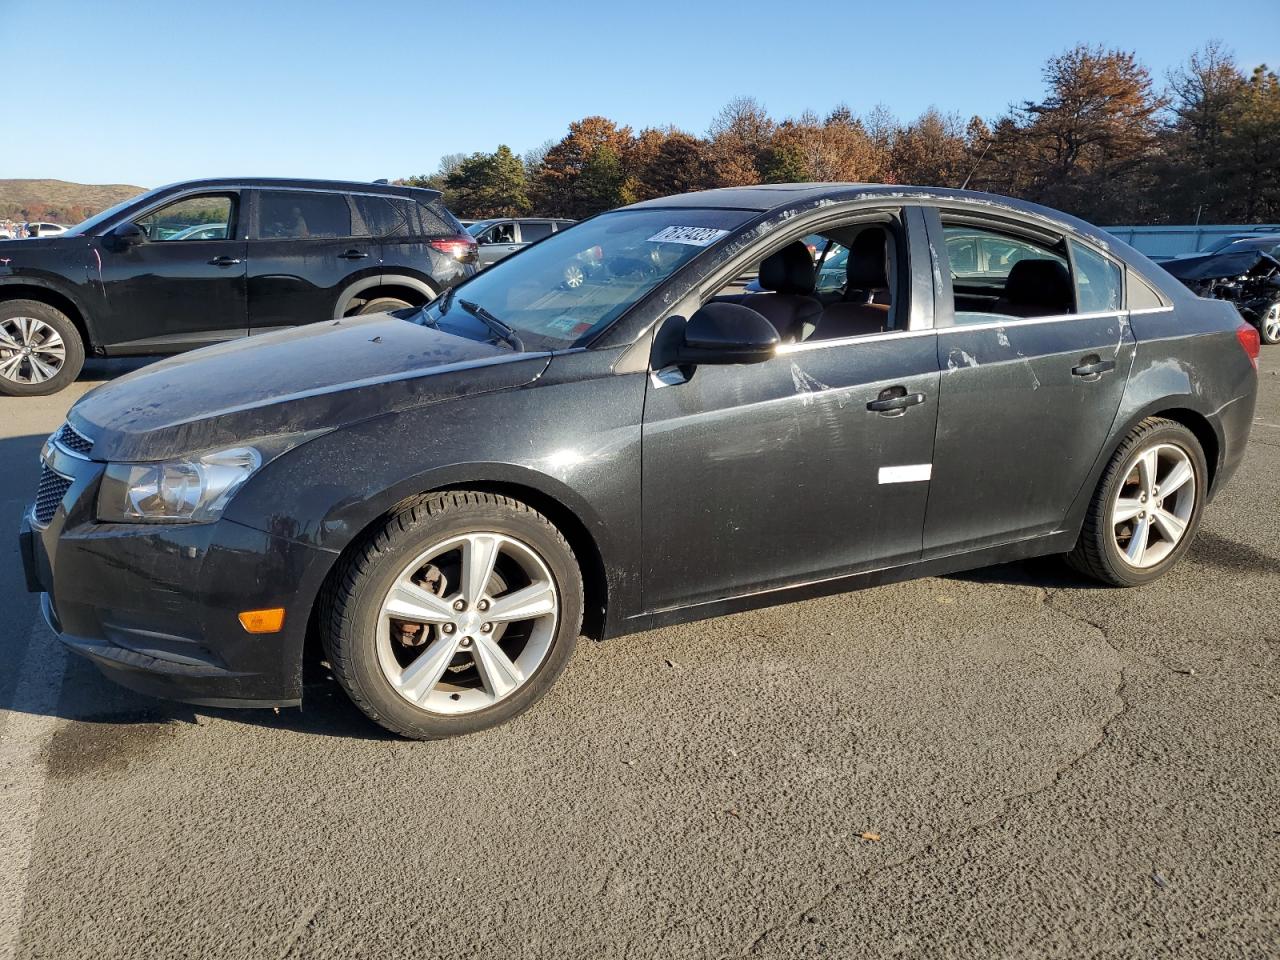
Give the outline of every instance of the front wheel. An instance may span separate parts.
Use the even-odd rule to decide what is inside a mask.
[[[72,383],[80,373],[85,359],[85,347],[78,330],[65,313],[43,302],[19,299],[0,303],[0,395],[17,396],[41,396],[57,393]]]
[[[474,732],[502,723],[529,708],[551,687],[573,652],[581,625],[583,601],[581,577],[570,545],[547,519],[520,501],[489,493],[456,491],[423,497],[395,514],[343,565],[327,593],[322,617],[323,638],[333,672],[355,704],[384,728],[413,739],[435,739]]]
[[[1112,586],[1135,586],[1149,583],[1167,572],[1188,549],[1198,528],[1205,498],[1208,472],[1203,450],[1194,434],[1180,423],[1161,418],[1149,418],[1138,425],[1120,445],[1099,482],[1078,541],[1067,561],[1078,571]]]
[[[1271,305],[1263,315],[1259,327],[1260,336],[1263,343],[1271,345],[1280,343],[1280,300]]]

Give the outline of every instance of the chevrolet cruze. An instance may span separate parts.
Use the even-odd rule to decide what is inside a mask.
[[[420,307],[334,320],[203,349],[153,364],[85,395],[43,449],[40,485],[20,536],[29,584],[61,639],[121,683],[146,692],[211,705],[278,706],[300,703],[304,655],[321,651],[352,700],[373,720],[405,736],[431,738],[475,731],[509,719],[535,703],[562,671],[580,635],[603,638],[819,594],[1054,553],[1105,585],[1139,586],[1165,573],[1189,548],[1206,505],[1241,463],[1255,405],[1258,334],[1226,303],[1199,299],[1140,254],[1080,220],[1025,202],[950,190],[825,184],[740,188],[669,197],[617,210],[561,231]],[[826,261],[844,259],[844,283],[815,286],[814,236]],[[596,268],[571,285],[564,271],[588,252]]]

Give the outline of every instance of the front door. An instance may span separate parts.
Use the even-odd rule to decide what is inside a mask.
[[[331,320],[342,305],[336,302],[353,279],[365,273],[378,273],[381,258],[379,242],[367,235],[355,236],[351,205],[345,193],[304,190],[265,190],[256,191],[256,215],[248,246],[249,263],[248,280],[249,320],[252,334],[303,324]]]
[[[969,216],[963,223],[950,223],[931,215],[930,226],[938,235],[939,276],[946,279],[955,316],[939,315],[938,351],[941,378],[933,479],[923,546],[926,559],[1060,531],[1068,508],[1089,477],[1118,411],[1135,345],[1124,311],[1121,268],[1101,252],[1069,239],[1021,236],[999,225],[977,226]]]
[[[90,273],[100,271],[101,305],[94,313],[98,336],[110,353],[161,352],[191,348],[244,335],[247,331],[246,246],[240,227],[240,196],[234,191],[188,196],[152,209],[133,221],[147,234],[144,241],[124,247],[108,237],[95,239],[90,255]]]
[[[933,332],[907,332],[783,347],[772,360],[750,366],[697,366],[686,381],[670,371],[651,374],[645,406],[643,448],[644,599],[650,612],[912,561],[920,555],[936,420],[938,372]],[[923,401],[898,410],[878,411],[867,406],[899,394],[921,395]]]
[[[481,268],[487,267],[510,255],[521,247],[516,232],[516,225],[514,221],[502,221],[487,228],[477,238],[479,264]]]

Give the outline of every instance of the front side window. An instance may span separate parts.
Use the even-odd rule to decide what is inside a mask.
[[[1107,258],[1072,239],[1070,244],[1075,267],[1075,283],[1078,311],[1083,313],[1119,311],[1123,306],[1123,276],[1119,266]]]
[[[1061,244],[1054,246],[990,229],[963,224],[947,225],[944,220],[945,249],[953,287],[955,322],[961,324],[988,322],[996,319],[1040,317],[1070,314],[1075,311],[1075,296],[1069,263]]]
[[[516,242],[514,224],[509,222],[497,224],[491,227],[480,237],[478,242],[482,244],[512,244]]]
[[[169,241],[225,239],[232,235],[233,214],[235,205],[232,195],[202,195],[179,200],[148,213],[134,221],[146,234],[150,241]]]
[[[753,214],[741,211],[690,208],[619,210],[599,216],[564,233],[557,233],[514,257],[502,260],[414,315],[412,321],[487,340],[493,335],[475,315],[481,310],[514,329],[527,349],[551,349],[570,346],[597,334],[690,261],[727,236],[731,230]]]
[[[259,193],[259,237],[263,239],[317,239],[347,237],[352,235],[352,219],[346,196],[341,194],[301,191],[274,191],[264,190]]]

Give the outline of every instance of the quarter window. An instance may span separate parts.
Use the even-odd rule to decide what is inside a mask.
[[[346,237],[352,235],[352,221],[346,195],[303,191],[262,191],[259,195],[259,236],[264,239],[309,239]]]
[[[1115,263],[1089,248],[1072,240],[1070,244],[1075,265],[1075,285],[1079,313],[1119,311],[1123,306],[1123,283],[1121,270]]]
[[[167,205],[149,213],[135,221],[151,241],[210,240],[229,238],[231,234],[234,205],[232,195],[205,195],[194,197],[188,197]]]

